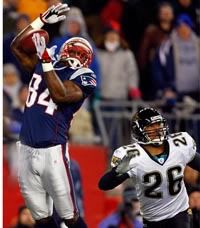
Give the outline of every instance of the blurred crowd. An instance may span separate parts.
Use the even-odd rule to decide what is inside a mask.
[[[94,51],[94,58],[90,67],[97,76],[98,87],[95,93],[78,113],[71,130],[70,137],[72,141],[84,143],[100,143],[94,112],[94,104],[99,101],[154,101],[161,100],[169,107],[174,107],[177,102],[185,102],[196,105],[200,100],[200,0],[170,0],[166,1],[156,0],[91,0],[29,0],[27,5],[27,0],[3,0],[3,138],[7,146],[7,152],[5,156],[9,163],[11,177],[16,178],[18,164],[15,143],[18,138],[23,116],[23,111],[28,93],[28,84],[31,77],[20,65],[12,54],[10,48],[11,40],[35,18],[50,6],[62,2],[68,3],[71,9],[68,13],[66,21],[43,28],[48,31],[50,39],[48,46],[57,45],[56,54],[64,41],[74,36],[80,36],[86,38],[92,44]],[[99,227],[118,227],[119,223],[123,221],[127,222],[127,227],[133,227],[129,224],[134,224],[134,227],[141,227],[138,209],[130,214],[131,209],[138,206],[131,206],[130,202],[137,204],[137,199],[133,197],[126,205],[125,189],[123,203],[115,213],[100,223]],[[198,187],[190,191],[190,203],[195,212],[194,223],[200,218],[200,192]],[[28,209],[24,207],[19,209],[19,223],[27,222],[27,226],[15,226],[19,227],[34,227],[34,221],[24,217],[29,216]],[[79,191],[80,197],[80,208],[82,195]]]
[[[55,25],[45,26],[50,36],[49,46],[57,44],[56,55],[65,40],[74,36],[81,36],[89,40],[94,49],[94,58],[90,67],[97,76],[98,88],[87,104],[80,110],[79,119],[83,119],[83,128],[79,128],[72,132],[71,139],[94,142],[100,140],[94,136],[96,131],[95,125],[94,108],[95,103],[100,100],[107,101],[124,101],[129,100],[142,101],[149,101],[162,100],[167,106],[174,107],[178,101],[196,104],[200,99],[200,41],[199,37],[200,31],[200,2],[196,0],[174,0],[168,1],[154,0],[150,1],[136,0],[132,1],[126,0],[110,0],[94,1],[84,0],[70,1],[65,0],[71,7],[66,20]],[[3,7],[3,69],[4,129],[4,139],[9,140],[16,136],[20,127],[25,102],[27,94],[27,86],[31,77],[20,65],[12,54],[9,46],[15,35],[25,28],[30,22],[51,5],[61,2],[61,0],[31,0],[28,5],[22,0],[3,0]],[[81,129],[88,129],[84,140],[78,136],[82,134]]]

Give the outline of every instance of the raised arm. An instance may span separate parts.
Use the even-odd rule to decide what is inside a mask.
[[[83,93],[79,86],[77,85],[73,82],[69,80],[67,80],[63,82],[61,81],[54,70],[49,71],[45,72],[44,73],[44,78],[45,80],[50,93],[51,97],[55,103],[71,103],[76,102],[82,99],[83,97]]]
[[[32,38],[36,48],[38,57],[42,64],[43,73],[44,81],[45,79],[50,94],[52,99],[55,103],[71,103],[76,102],[82,99],[83,97],[83,93],[81,89],[77,84],[72,81],[68,80],[66,80],[62,82],[55,71],[52,62],[52,57],[54,54],[54,49],[56,46],[51,47],[53,48],[47,49],[46,46],[44,37],[41,37],[39,33],[35,33]]]
[[[99,181],[98,186],[100,189],[106,191],[106,190],[110,190],[116,187],[122,183],[127,179],[129,178],[129,177],[128,173],[125,173],[120,175],[116,172],[116,168],[112,168],[112,169],[103,175]]]
[[[33,55],[28,54],[25,52],[23,50],[20,45],[20,41],[29,31],[33,30],[33,27],[30,25],[27,27],[17,35],[14,39],[11,44],[11,48],[12,52],[15,56],[24,69],[30,72],[31,71],[32,71],[37,62],[37,58],[38,59],[36,54],[31,54]]]
[[[34,68],[38,60],[38,58],[36,54],[31,55],[24,52],[20,46],[20,40],[30,31],[34,29],[38,29],[42,28],[45,24],[52,24],[56,23],[61,20],[64,20],[66,17],[63,15],[59,15],[69,10],[68,5],[66,4],[59,4],[55,6],[54,5],[50,7],[47,11],[42,14],[36,19],[27,27],[17,35],[14,39],[11,44],[11,49],[13,53],[22,66],[23,67],[28,71],[32,71]]]
[[[123,158],[116,167],[112,168],[109,172],[105,173],[101,178],[98,185],[101,190],[110,190],[114,188],[122,183],[127,179],[130,177],[128,173],[129,169],[130,171],[129,163],[132,157],[132,155],[130,154],[123,157]]]

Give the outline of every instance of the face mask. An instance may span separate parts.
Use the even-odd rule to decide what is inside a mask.
[[[104,41],[106,42],[104,43],[107,50],[112,52],[116,50],[119,46],[119,42],[117,41],[112,42],[108,41]]]

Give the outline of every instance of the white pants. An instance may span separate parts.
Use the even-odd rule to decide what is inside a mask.
[[[60,145],[55,146],[48,148],[34,148],[24,145],[19,142],[17,142],[19,153],[19,183],[21,192],[25,200],[27,206],[30,210],[34,219],[37,220],[51,216],[53,211],[53,203],[59,216],[64,219],[69,219],[73,218],[78,211],[76,204],[74,191],[73,188],[73,184],[69,167],[69,160],[68,147],[65,152],[64,146]]]

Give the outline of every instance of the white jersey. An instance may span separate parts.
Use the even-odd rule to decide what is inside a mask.
[[[171,134],[168,138],[167,149],[169,150],[167,159],[160,158],[160,160],[155,161],[149,153],[147,152],[137,143],[121,147],[114,151],[111,163],[112,167],[116,166],[121,159],[130,151],[135,155],[130,161],[129,166],[130,168],[128,172],[129,176],[133,179],[141,206],[141,211],[144,218],[149,221],[158,221],[174,217],[178,213],[185,210],[189,207],[188,201],[188,197],[184,183],[183,178],[185,166],[193,159],[196,152],[195,142],[189,134],[185,132],[179,132],[181,133]]]

